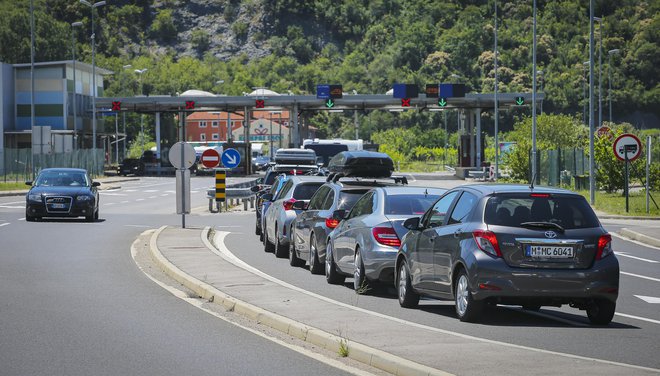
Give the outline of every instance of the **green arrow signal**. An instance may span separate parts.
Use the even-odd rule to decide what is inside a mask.
[[[447,101],[446,98],[440,98],[438,102],[438,105],[442,107],[446,106],[447,105]]]
[[[516,97],[515,100],[516,104],[519,105],[523,105],[524,103],[524,97]]]
[[[335,104],[333,100],[332,99],[328,99],[325,103],[326,107],[329,108],[335,107],[334,106]]]

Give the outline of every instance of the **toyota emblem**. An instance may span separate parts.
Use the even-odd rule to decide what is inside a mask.
[[[545,234],[546,237],[551,239],[556,238],[557,234],[553,231],[546,231]]]

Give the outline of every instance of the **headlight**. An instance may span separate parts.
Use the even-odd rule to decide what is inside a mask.
[[[28,200],[31,201],[41,201],[42,199],[42,198],[41,194],[29,194],[28,196]]]
[[[93,200],[93,198],[92,196],[82,195],[76,198],[77,201],[89,201]]]

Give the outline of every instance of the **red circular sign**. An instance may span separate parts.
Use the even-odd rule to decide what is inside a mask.
[[[597,129],[596,133],[598,137],[606,137],[610,140],[612,140],[613,136],[612,132],[610,128],[605,126],[602,126]]]
[[[201,162],[205,168],[212,168],[217,167],[220,161],[220,156],[217,150],[213,149],[206,149],[202,154],[201,158]]]
[[[613,143],[613,150],[615,155],[618,159],[623,161],[626,160],[626,155],[628,161],[633,161],[638,158],[641,154],[641,142],[638,137],[633,134],[621,134]]]

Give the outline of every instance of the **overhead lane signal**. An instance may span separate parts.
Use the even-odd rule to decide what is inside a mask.
[[[515,104],[520,106],[525,104],[525,100],[523,96],[518,96],[514,98]]]
[[[185,104],[185,109],[188,110],[194,110],[195,108],[195,102],[193,101],[186,101]]]
[[[333,108],[335,105],[335,101],[334,103],[333,99],[327,99],[326,103],[325,101],[325,106],[328,108]]]
[[[261,99],[257,99],[256,101],[255,99],[255,108],[261,108],[261,109],[265,108],[265,100]]]
[[[343,89],[342,85],[329,85],[326,84],[322,85],[317,85],[317,99],[339,99],[343,98]]]
[[[448,103],[447,99],[448,98],[442,97],[438,99],[438,105],[441,107],[445,107]]]

